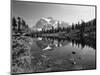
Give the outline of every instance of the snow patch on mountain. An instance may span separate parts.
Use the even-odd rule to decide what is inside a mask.
[[[51,17],[46,17],[48,18],[44,17],[42,18],[36,23],[36,27],[38,31],[41,31],[42,29],[47,30],[54,28],[54,29],[58,28],[58,26],[62,28],[64,27],[68,27],[69,26],[68,23],[64,22],[65,21],[60,21],[56,20]],[[59,26],[58,24],[59,22]]]
[[[41,19],[45,19],[43,20],[48,21],[46,22],[50,24],[50,20],[52,19],[48,19],[44,17]]]

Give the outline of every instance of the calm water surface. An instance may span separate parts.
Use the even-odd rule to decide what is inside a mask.
[[[78,43],[73,40],[65,39],[48,38],[43,38],[39,37],[37,38],[33,38],[33,43],[31,49],[31,55],[32,57],[31,64],[32,62],[31,66],[33,70],[33,72],[40,72],[55,71],[73,70],[89,69],[95,69],[96,66],[94,65],[96,64],[95,61],[95,50],[96,52],[95,48],[90,45],[86,44],[86,45],[81,42],[82,43]]]

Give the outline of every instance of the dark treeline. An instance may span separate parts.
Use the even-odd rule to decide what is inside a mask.
[[[96,26],[96,19],[94,19],[88,22],[85,22],[82,20],[81,19],[82,23],[80,25],[79,21],[77,24],[73,24],[72,22],[72,26],[68,29],[73,29],[71,30],[77,29],[81,29],[79,30],[84,31],[84,29],[85,27]]]
[[[23,18],[19,17],[15,18],[14,16],[12,19],[12,30],[15,32],[19,32],[19,33],[27,31],[28,27],[29,29],[28,24],[26,24],[25,20]]]
[[[77,33],[78,34],[82,34],[79,36],[83,36],[85,34],[83,33],[88,33],[89,34],[93,32],[93,34],[95,34],[96,28],[96,19],[93,19],[93,20],[86,22],[85,23],[82,19],[81,23],[78,22],[77,24],[72,23],[72,25],[68,27],[60,27],[60,23],[58,21],[58,27],[54,29],[52,25],[52,29],[46,30],[42,29],[42,31],[36,32],[34,33],[41,35],[41,34],[50,33],[57,33],[61,32],[70,33],[75,30]]]
[[[80,34],[80,36],[87,36],[91,35],[95,36],[96,32],[96,19],[94,19],[88,22],[84,22],[83,19],[81,24],[80,25],[78,21],[78,24],[72,24],[72,27],[68,29],[72,30],[70,29],[75,30],[79,30],[77,34]]]

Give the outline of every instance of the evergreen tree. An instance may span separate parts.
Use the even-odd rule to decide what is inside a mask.
[[[60,30],[60,24],[58,20],[58,33]]]
[[[26,24],[24,20],[22,20],[22,28],[23,30],[26,26]]]
[[[17,22],[15,18],[16,17],[13,17],[12,22],[13,30],[15,30],[17,26]]]
[[[72,31],[74,28],[74,24],[72,22]]]
[[[18,19],[18,32],[22,29],[20,28],[21,26],[21,18],[20,17],[16,18]]]
[[[85,22],[82,20],[80,21],[82,21],[80,29],[80,33],[81,39],[83,36],[85,26]]]

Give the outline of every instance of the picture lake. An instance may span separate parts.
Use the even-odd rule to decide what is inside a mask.
[[[95,49],[92,44],[94,43],[89,43],[91,44],[84,42],[87,40],[82,40],[78,42],[78,41],[68,39],[64,39],[60,38],[61,39],[54,37],[36,37],[38,38],[33,38],[33,42],[31,48],[31,53],[33,58],[31,60],[31,67],[34,73],[35,72],[41,72],[56,71],[72,70],[82,70],[91,69],[95,69],[96,65],[95,53],[96,53]]]

